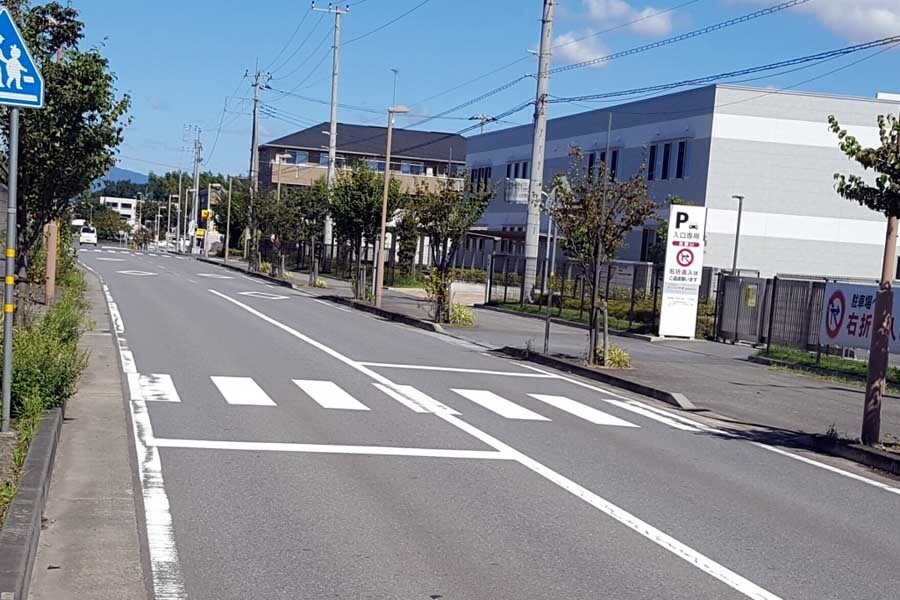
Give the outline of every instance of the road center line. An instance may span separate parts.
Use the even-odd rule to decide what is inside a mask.
[[[456,416],[445,411],[437,411],[435,415],[449,424],[467,433],[503,454],[511,457],[522,465],[668,551],[748,597],[758,600],[781,600],[777,596],[702,554],[587,489]],[[314,347],[352,368],[389,387],[398,387],[392,381],[326,345],[276,320],[245,304],[214,290],[209,289],[211,293],[218,296]]]

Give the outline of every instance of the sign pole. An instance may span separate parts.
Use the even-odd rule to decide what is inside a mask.
[[[17,229],[17,193],[19,130],[19,108],[10,108],[10,122],[8,172],[7,242],[6,253],[6,267],[4,291],[4,329],[3,352],[2,393],[2,422],[0,422],[0,432],[9,432],[10,426],[14,315],[15,303],[14,293],[16,261]]]

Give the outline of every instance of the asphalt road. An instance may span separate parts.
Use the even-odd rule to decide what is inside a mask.
[[[895,598],[900,596],[900,484],[849,464],[763,444],[648,399],[610,389],[486,353],[482,347],[398,325],[187,258],[102,248],[78,253],[84,264],[99,273],[107,287],[127,380],[152,582],[158,599],[558,599]]]

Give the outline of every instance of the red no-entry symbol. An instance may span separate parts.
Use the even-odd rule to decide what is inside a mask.
[[[826,332],[829,338],[836,338],[840,331],[845,315],[845,297],[841,290],[837,290],[832,293],[828,300],[826,311]]]
[[[693,263],[694,259],[694,255],[692,251],[686,248],[679,250],[676,256],[676,260],[681,267],[688,267]]]

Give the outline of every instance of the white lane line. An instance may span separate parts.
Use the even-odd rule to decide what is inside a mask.
[[[244,292],[239,292],[239,295],[271,300],[281,300],[288,299],[288,296],[273,294],[265,292],[253,291],[248,291]]]
[[[396,390],[380,383],[373,383],[374,386],[395,400],[416,413],[430,413],[430,411],[420,404],[411,400]]]
[[[464,389],[452,389],[452,391],[485,408],[505,418],[521,420],[549,421],[550,419],[512,402],[492,392],[486,390]]]
[[[509,456],[493,450],[464,450],[370,446],[335,445],[267,442],[250,442],[203,440],[169,439],[154,438],[157,447],[166,448],[261,451],[295,453],[313,453],[355,455],[451,458],[492,460],[509,460]]]
[[[127,347],[127,340],[117,333],[125,332],[119,316],[119,322],[115,323],[117,331],[116,339],[124,372],[128,381],[131,400],[129,404],[144,509],[148,551],[154,595],[157,600],[186,600],[186,594],[179,562],[169,501],[165,488],[158,449],[153,444],[154,435],[146,404],[142,398],[133,357]],[[107,300],[110,313],[118,315],[118,310],[108,289],[102,278],[98,275]]]
[[[755,446],[793,459],[860,482],[875,487],[879,488],[887,492],[900,495],[900,488],[894,487],[879,481],[870,479],[836,467],[810,459],[804,456],[787,451],[782,449],[758,442],[749,442]]]
[[[292,381],[317,403],[324,408],[342,410],[355,410],[366,411],[370,410],[367,406],[358,401],[341,388],[331,381],[311,380],[303,380],[295,379]]]
[[[700,429],[683,423],[674,419],[656,413],[650,410],[643,405],[633,404],[616,400],[608,399],[604,399],[604,401],[661,423],[678,430],[692,432],[699,432]]]
[[[158,254],[150,252],[146,253],[150,256],[156,257],[159,256]]]
[[[240,275],[240,277],[257,284],[259,285],[263,285],[261,281],[255,278],[245,275]]]
[[[188,278],[187,281],[190,283],[194,284],[198,283],[198,281],[193,279]]]
[[[315,298],[311,298],[314,302],[336,309],[345,312],[352,312],[352,310],[344,307],[338,306],[328,302]]]
[[[275,406],[276,404],[256,382],[250,377],[210,376],[210,378],[229,405],[270,406]]]
[[[140,374],[138,382],[139,388],[144,401],[169,402],[173,402],[177,403],[181,401],[170,375],[164,374]]]
[[[186,260],[186,258],[178,256],[174,256],[175,259],[180,260]]]
[[[642,536],[748,597],[757,600],[781,600],[777,596],[633,515],[497,439],[456,416],[443,411],[435,412],[437,417],[480,440],[506,456],[510,456],[519,463]],[[334,349],[242,303],[214,290],[208,290],[216,295],[317,349],[376,381],[390,387],[399,388],[391,380],[358,363]]]
[[[204,273],[198,273],[197,276],[202,277],[216,279],[234,279],[234,277],[220,274]]]
[[[97,257],[99,258],[94,259],[98,261],[119,262],[124,262],[124,259],[116,258]]]
[[[704,431],[722,434],[726,434],[726,432],[708,426],[696,421],[668,411],[632,400],[628,402],[633,405],[639,406],[645,409],[678,421]]]
[[[537,394],[528,394],[532,397],[566,412],[595,424],[599,425],[638,428],[638,426],[634,424],[576,401],[566,397],[553,395]]]
[[[369,362],[358,363],[370,367],[415,370],[440,371],[503,376],[526,378],[555,378],[555,375],[542,374],[486,370],[465,368],[435,366],[398,364]]]

